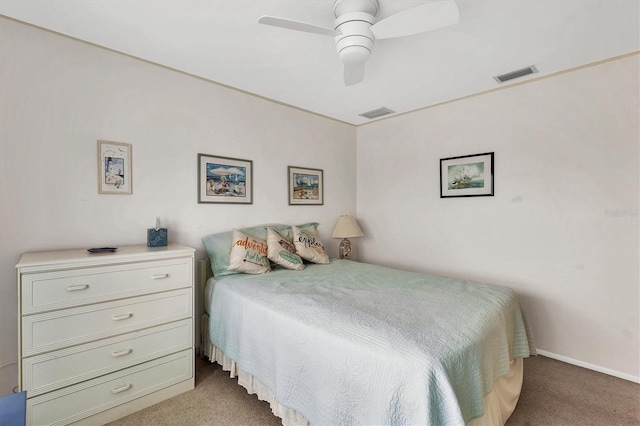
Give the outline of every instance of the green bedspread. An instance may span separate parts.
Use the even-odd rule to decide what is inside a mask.
[[[510,360],[535,355],[535,346],[520,305],[513,291],[508,288],[342,260],[334,260],[328,265],[308,265],[304,271],[277,270],[264,275],[233,275],[216,282],[212,297],[210,340],[242,369],[256,377],[271,389],[280,403],[301,413],[313,424],[463,424],[483,414],[483,398],[491,389],[495,378],[508,373]]]

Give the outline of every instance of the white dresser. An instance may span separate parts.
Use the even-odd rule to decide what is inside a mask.
[[[16,266],[19,290],[19,368],[20,390],[27,391],[27,424],[35,425],[80,423],[87,424],[103,424],[194,388],[194,248],[176,245],[164,247],[131,246],[121,247],[114,253],[89,253],[84,249],[25,253]]]

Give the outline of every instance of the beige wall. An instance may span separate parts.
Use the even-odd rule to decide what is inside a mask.
[[[358,240],[361,260],[456,276],[510,286],[519,294],[533,329],[538,348],[545,354],[632,380],[639,381],[639,217],[639,55],[636,55],[358,127],[358,217],[366,236]],[[495,197],[439,199],[439,159],[443,158],[495,151]]]
[[[128,57],[0,18],[0,365],[17,361],[17,293],[14,267],[23,251],[146,243],[146,230],[158,215],[169,230],[169,241],[196,247],[198,259],[205,256],[201,238],[209,233],[266,222],[300,223],[314,220],[320,222],[319,232],[334,255],[340,242],[329,237],[340,214],[356,214],[355,127],[276,104]],[[254,160],[254,201],[252,205],[197,204],[197,153],[203,153]],[[133,195],[101,195],[97,193],[97,139],[133,143]],[[287,165],[324,169],[325,201],[324,206],[287,206]],[[0,368],[0,395],[9,393],[17,383],[16,364]]]

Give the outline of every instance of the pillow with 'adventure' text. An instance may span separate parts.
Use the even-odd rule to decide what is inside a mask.
[[[267,254],[267,241],[244,233],[238,230],[233,230],[232,244],[228,269],[249,274],[262,274],[271,271],[270,263]]]

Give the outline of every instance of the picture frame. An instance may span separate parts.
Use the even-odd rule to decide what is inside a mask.
[[[198,203],[243,204],[253,204],[253,161],[249,160],[198,153]]]
[[[446,158],[440,160],[440,198],[464,197],[485,196],[494,196],[494,151],[485,153]]]
[[[132,144],[102,140],[98,140],[97,150],[98,154],[98,194],[119,194],[128,195],[132,194]]]
[[[306,168],[293,166],[288,166],[288,205],[323,205],[324,192],[323,185],[323,169]]]

